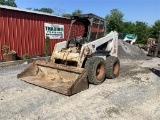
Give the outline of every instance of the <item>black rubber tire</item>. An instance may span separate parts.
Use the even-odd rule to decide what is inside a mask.
[[[86,63],[85,67],[87,71],[87,74],[89,83],[91,83],[96,85],[100,84],[104,82],[105,78],[106,69],[105,62],[102,58],[96,57],[91,57],[93,58],[89,58]]]
[[[106,78],[112,79],[118,77],[119,76],[120,66],[120,62],[118,58],[113,56],[110,56],[106,58]]]

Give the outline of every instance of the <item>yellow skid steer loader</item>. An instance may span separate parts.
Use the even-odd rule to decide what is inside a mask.
[[[50,62],[47,62],[38,60],[33,62],[29,64],[27,68],[16,76],[20,79],[32,84],[54,91],[69,96],[79,92],[83,90],[88,89],[89,83],[96,84],[100,84],[107,78],[113,78],[118,77],[119,73],[120,65],[119,59],[117,58],[118,46],[118,36],[117,32],[113,31],[106,35],[106,23],[104,19],[93,14],[81,14],[83,15],[73,16],[70,18],[72,19],[71,23],[68,36],[68,40],[56,44],[53,51]],[[77,28],[81,32],[75,32],[73,28]]]

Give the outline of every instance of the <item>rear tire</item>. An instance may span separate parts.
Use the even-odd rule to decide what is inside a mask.
[[[106,78],[112,79],[118,77],[119,75],[120,66],[120,62],[118,58],[113,56],[110,56],[106,58]]]
[[[88,59],[85,68],[86,66],[87,72],[89,83],[96,84],[96,85],[99,84],[103,83],[105,79],[105,75],[106,71],[105,61],[101,58],[97,57],[93,57],[93,58]]]

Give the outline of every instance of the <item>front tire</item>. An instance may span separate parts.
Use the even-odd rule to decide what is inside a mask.
[[[92,57],[94,58],[89,58],[91,59],[87,60],[86,66],[87,72],[89,83],[96,84],[96,85],[99,84],[103,83],[105,79],[105,75],[106,71],[105,61],[101,58],[97,57]]]

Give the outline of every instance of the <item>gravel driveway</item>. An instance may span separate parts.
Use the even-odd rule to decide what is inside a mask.
[[[74,95],[70,97],[59,94],[24,82],[16,78],[16,75],[22,71],[27,65],[24,64],[0,69],[0,119],[3,120],[53,120],[96,120],[100,119],[104,120],[109,119],[122,120],[126,119],[127,120],[151,120],[149,119],[159,120],[160,118],[160,59],[156,58],[151,59],[153,60],[139,60],[139,61],[123,59],[120,60],[121,64],[121,69],[119,78],[113,79],[107,79],[103,84],[99,85],[90,85],[90,88],[86,90]]]

